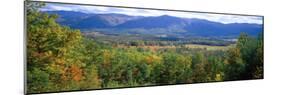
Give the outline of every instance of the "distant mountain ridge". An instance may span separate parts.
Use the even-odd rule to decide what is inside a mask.
[[[166,15],[158,16],[150,16],[146,17],[142,16],[132,16],[121,14],[109,13],[111,14],[88,14],[80,12],[66,11],[45,11],[50,14],[55,14],[59,15],[57,22],[63,25],[70,26],[68,27],[84,30],[94,30],[96,29],[108,31],[115,33],[125,31],[129,33],[150,34],[155,34],[184,35],[207,36],[238,36],[241,32],[245,32],[253,36],[257,35],[263,31],[263,26],[259,24],[241,23],[237,23],[225,24],[211,21],[203,19],[191,18],[183,18]]]

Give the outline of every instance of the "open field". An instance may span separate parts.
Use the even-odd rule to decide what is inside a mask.
[[[192,44],[185,44],[187,45],[179,46],[130,46],[120,45],[116,47],[119,48],[139,48],[148,49],[154,51],[156,51],[162,49],[175,49],[180,48],[195,49],[200,49],[210,51],[222,50],[225,51],[229,49],[230,48],[235,47],[235,44],[227,45],[229,46],[214,46],[208,45]]]
[[[189,48],[193,49],[197,48],[209,50],[227,50],[232,47],[235,47],[235,44],[233,44],[226,46],[214,46],[206,45],[192,44],[188,44],[184,46],[187,48]]]

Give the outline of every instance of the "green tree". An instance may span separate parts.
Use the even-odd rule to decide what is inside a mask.
[[[257,79],[262,78],[263,78],[263,68],[264,70],[263,66],[264,62],[264,58],[263,49],[264,51],[263,44],[263,34],[260,34],[258,38],[256,53],[254,59],[255,57],[255,63],[257,63],[253,66],[254,68],[254,69],[252,73],[253,78],[259,78]]]
[[[192,70],[193,68],[192,74],[192,78],[193,82],[206,82],[207,80],[207,74],[205,68],[206,60],[202,52],[200,52],[196,53],[193,57],[192,62]]]
[[[227,65],[225,70],[226,72],[225,71],[226,75],[226,79],[224,80],[240,80],[244,78],[242,77],[244,72],[245,72],[245,64],[242,59],[241,56],[241,54],[238,48],[232,48],[234,49],[230,49],[228,52]]]
[[[51,76],[47,73],[39,69],[35,68],[33,70],[29,71],[27,71],[27,85],[28,89],[27,87],[28,90],[41,92],[41,91],[43,92],[49,88],[46,88],[50,85],[49,80],[49,76]]]

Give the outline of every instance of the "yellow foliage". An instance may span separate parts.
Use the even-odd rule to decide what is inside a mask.
[[[110,65],[111,54],[109,50],[103,50],[103,65],[106,66]]]
[[[221,74],[216,74],[215,81],[222,81],[222,77]]]
[[[145,58],[145,62],[148,64],[156,63],[160,63],[161,59],[162,58],[156,55],[150,55],[146,57]]]

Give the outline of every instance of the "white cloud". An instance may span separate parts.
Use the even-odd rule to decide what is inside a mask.
[[[61,6],[58,4],[48,4],[43,8],[41,8],[42,11],[46,11],[59,10],[72,11],[74,10],[70,7],[68,6]]]
[[[227,24],[228,23],[251,23],[262,24],[262,17],[256,16],[247,16],[235,15],[219,14],[205,13],[187,12],[169,11],[149,10],[145,9],[141,9],[121,8],[110,7],[94,6],[77,5],[63,4],[53,4],[47,3],[47,6],[41,9],[43,11],[63,10],[68,11],[77,11],[87,13],[98,13],[102,14],[107,13],[117,13],[135,16],[156,16],[167,15],[185,18],[194,18],[205,19],[211,21],[219,22]]]

